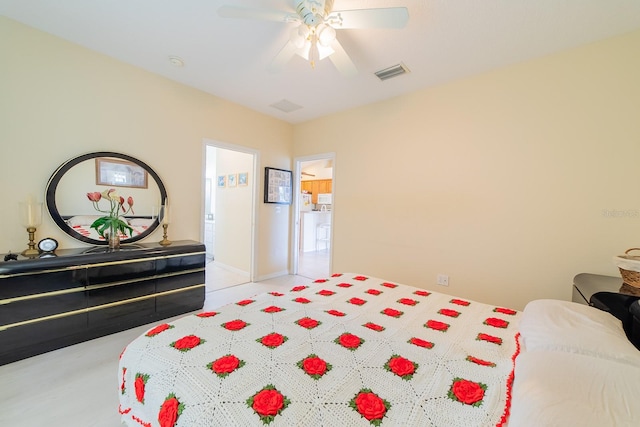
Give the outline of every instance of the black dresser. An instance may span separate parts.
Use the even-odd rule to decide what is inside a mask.
[[[0,261],[0,365],[84,341],[202,308],[205,297],[205,245],[192,241],[177,241],[168,246],[162,246],[156,243],[123,245],[120,250],[110,250],[104,247],[60,250],[51,256],[4,261]]]

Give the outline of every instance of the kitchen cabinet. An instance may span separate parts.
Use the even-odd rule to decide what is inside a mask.
[[[317,194],[332,193],[332,179],[323,179],[321,180],[309,180],[301,181],[301,191],[307,191],[312,193],[312,203],[315,204],[317,203]]]

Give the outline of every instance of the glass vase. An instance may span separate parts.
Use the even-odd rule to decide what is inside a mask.
[[[114,226],[110,226],[107,238],[108,246],[111,249],[119,249],[120,247],[120,237],[117,228]]]

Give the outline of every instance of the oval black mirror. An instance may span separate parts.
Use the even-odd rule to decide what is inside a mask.
[[[114,188],[126,201],[130,196],[134,202],[132,211],[126,212],[124,219],[132,229],[130,236],[120,238],[123,244],[139,241],[149,235],[158,227],[157,210],[166,198],[166,189],[156,172],[143,162],[133,157],[124,154],[112,152],[95,152],[82,155],[63,163],[52,175],[46,187],[46,206],[53,220],[66,234],[80,241],[96,245],[107,245],[106,241],[90,225],[105,213],[97,210],[87,196],[88,193],[101,192]]]

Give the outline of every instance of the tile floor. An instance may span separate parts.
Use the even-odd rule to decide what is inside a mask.
[[[128,343],[149,329],[149,324],[19,361],[0,367],[0,427],[39,427],[44,426],[59,427],[116,427],[121,425],[118,412],[117,375],[119,354]],[[293,286],[306,283],[310,279],[328,276],[328,255],[320,253],[318,257],[304,256],[304,276],[284,276],[257,283],[249,283],[213,265],[207,265],[206,282],[207,290],[204,308],[208,310],[267,291],[289,289]]]
[[[328,276],[330,273],[330,254],[328,250],[322,250],[314,252],[304,252],[299,254],[298,269],[298,275],[314,279]]]
[[[231,271],[219,265],[214,261],[209,261],[206,266],[207,272],[206,286],[207,292],[211,292],[230,287],[248,283],[249,279],[248,274],[243,274]],[[329,250],[321,250],[314,252],[308,252],[300,253],[298,267],[298,275],[309,278],[314,279],[330,275],[330,255]]]

